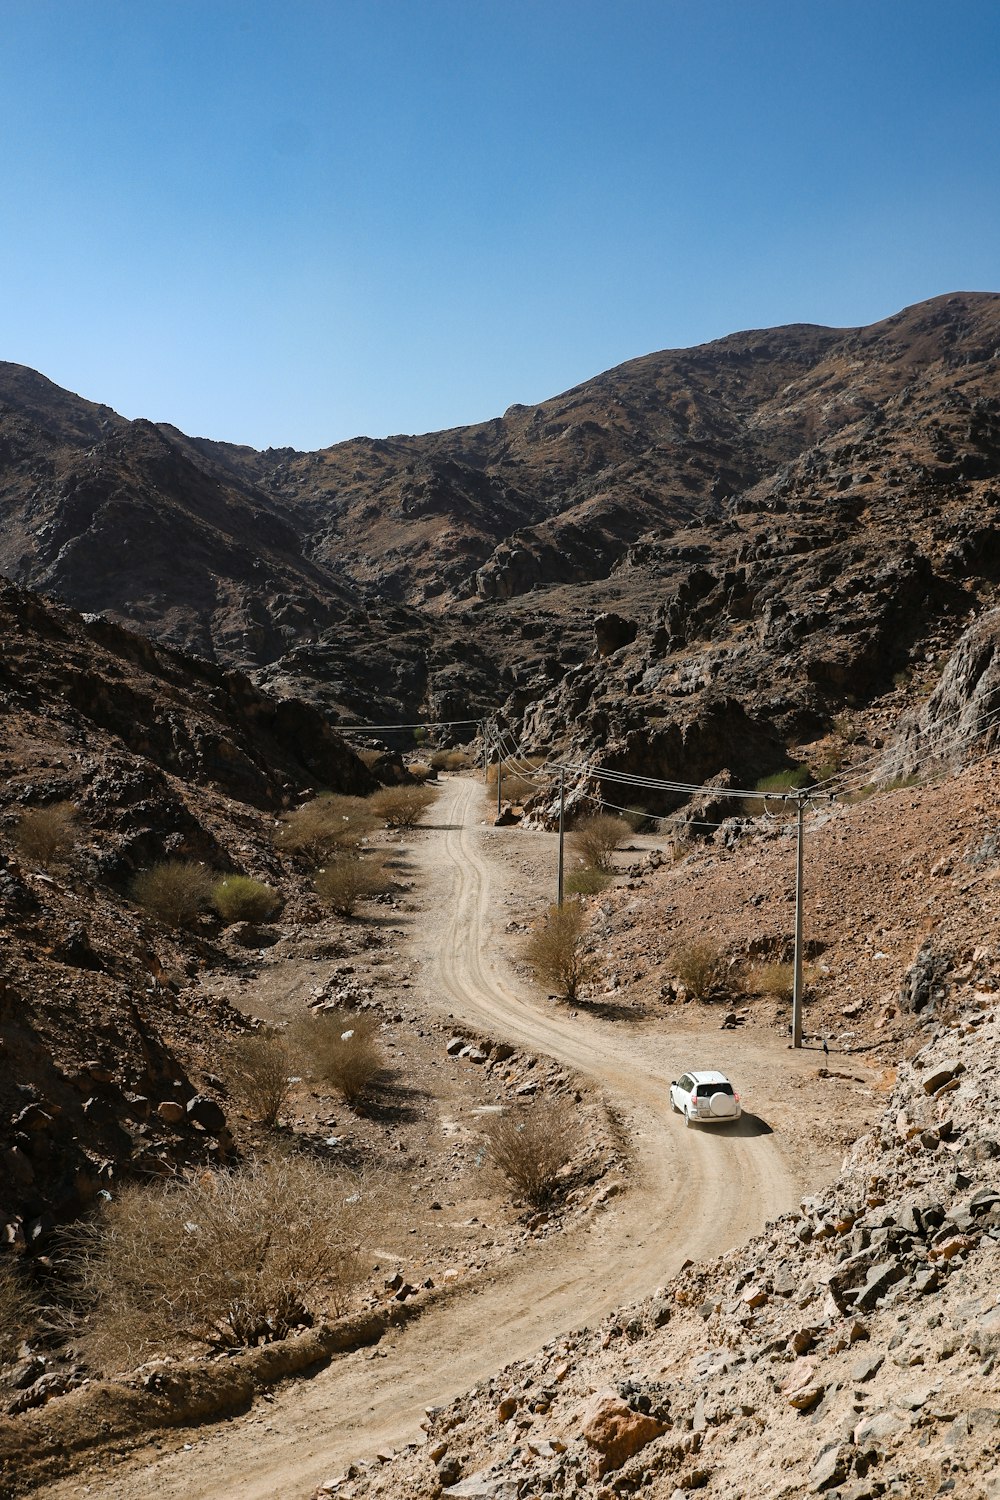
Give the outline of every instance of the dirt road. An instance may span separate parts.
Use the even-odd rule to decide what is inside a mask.
[[[82,1482],[49,1488],[52,1497],[113,1495],[125,1500],[294,1500],[356,1460],[418,1437],[424,1407],[443,1403],[484,1376],[575,1326],[594,1323],[614,1307],[649,1293],[685,1259],[716,1255],[794,1204],[808,1185],[798,1145],[811,1126],[803,1091],[788,1088],[789,1073],[805,1076],[816,1064],[809,1054],[790,1054],[779,1038],[670,1024],[641,1031],[578,1014],[518,982],[503,958],[501,887],[512,876],[486,859],[481,832],[483,788],[467,778],[448,779],[430,817],[435,829],[414,842],[424,899],[416,945],[434,1005],[469,1025],[553,1057],[596,1081],[627,1126],[636,1166],[629,1190],[595,1215],[591,1227],[529,1246],[486,1283],[467,1287],[385,1340],[378,1350],[343,1356],[310,1380],[289,1383],[242,1418],[164,1440],[159,1447]],[[718,1065],[737,1076],[748,1112],[739,1134],[686,1130],[668,1108],[668,1084],[685,1066]]]

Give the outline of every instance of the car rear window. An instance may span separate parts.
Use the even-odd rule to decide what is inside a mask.
[[[699,1084],[695,1091],[695,1097],[700,1097],[709,1098],[713,1095],[719,1093],[732,1096],[734,1092],[732,1085],[727,1082],[719,1082],[721,1083]]]

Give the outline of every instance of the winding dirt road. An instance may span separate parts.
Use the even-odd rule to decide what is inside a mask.
[[[626,1124],[633,1148],[634,1174],[627,1192],[593,1216],[588,1227],[529,1246],[487,1282],[462,1288],[383,1341],[377,1359],[365,1350],[338,1359],[311,1379],[290,1383],[242,1417],[177,1437],[85,1481],[49,1488],[53,1500],[84,1494],[134,1500],[294,1500],[357,1459],[416,1437],[424,1407],[443,1403],[480,1379],[573,1327],[596,1323],[612,1308],[649,1293],[689,1258],[715,1256],[794,1205],[807,1185],[797,1148],[799,1131],[808,1132],[807,1108],[789,1100],[788,1073],[816,1068],[809,1055],[790,1054],[779,1039],[752,1035],[685,1026],[639,1031],[570,1012],[516,981],[504,962],[498,887],[510,877],[487,861],[482,845],[483,788],[467,778],[447,779],[432,814],[434,827],[413,843],[427,905],[415,940],[434,1003],[466,1024],[556,1059],[596,1082]],[[668,1108],[668,1081],[698,1063],[721,1067],[737,1076],[748,1112],[741,1133],[686,1130]]]

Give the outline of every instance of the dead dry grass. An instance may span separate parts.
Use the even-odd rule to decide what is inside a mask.
[[[131,1368],[152,1355],[200,1346],[234,1348],[279,1339],[323,1313],[340,1314],[363,1278],[363,1250],[378,1212],[375,1198],[355,1179],[337,1174],[309,1158],[291,1155],[252,1163],[234,1172],[204,1171],[195,1179],[154,1186],[127,1185],[93,1220],[75,1230],[66,1257],[81,1317],[76,1343],[91,1367],[103,1372]]]

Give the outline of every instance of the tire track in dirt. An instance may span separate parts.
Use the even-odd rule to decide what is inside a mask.
[[[771,1134],[748,1136],[685,1130],[669,1112],[668,1083],[705,1048],[704,1031],[688,1025],[659,1034],[594,1020],[525,992],[501,961],[501,936],[494,931],[496,877],[480,847],[481,786],[467,779],[447,779],[433,811],[434,824],[412,849],[432,893],[415,939],[437,1007],[469,1025],[556,1059],[596,1083],[628,1125],[635,1163],[627,1192],[601,1210],[583,1227],[527,1247],[494,1274],[462,1288],[383,1341],[378,1359],[365,1350],[337,1359],[310,1379],[292,1382],[246,1415],[194,1433],[167,1436],[155,1456],[150,1449],[101,1476],[90,1474],[46,1491],[55,1500],[86,1494],[130,1500],[284,1500],[303,1495],[353,1460],[417,1437],[424,1407],[445,1402],[483,1377],[573,1327],[597,1322],[613,1308],[650,1292],[689,1258],[713,1257],[797,1202],[803,1186]],[[778,1053],[774,1040],[712,1033],[713,1062],[745,1079],[749,1071],[769,1079]]]

